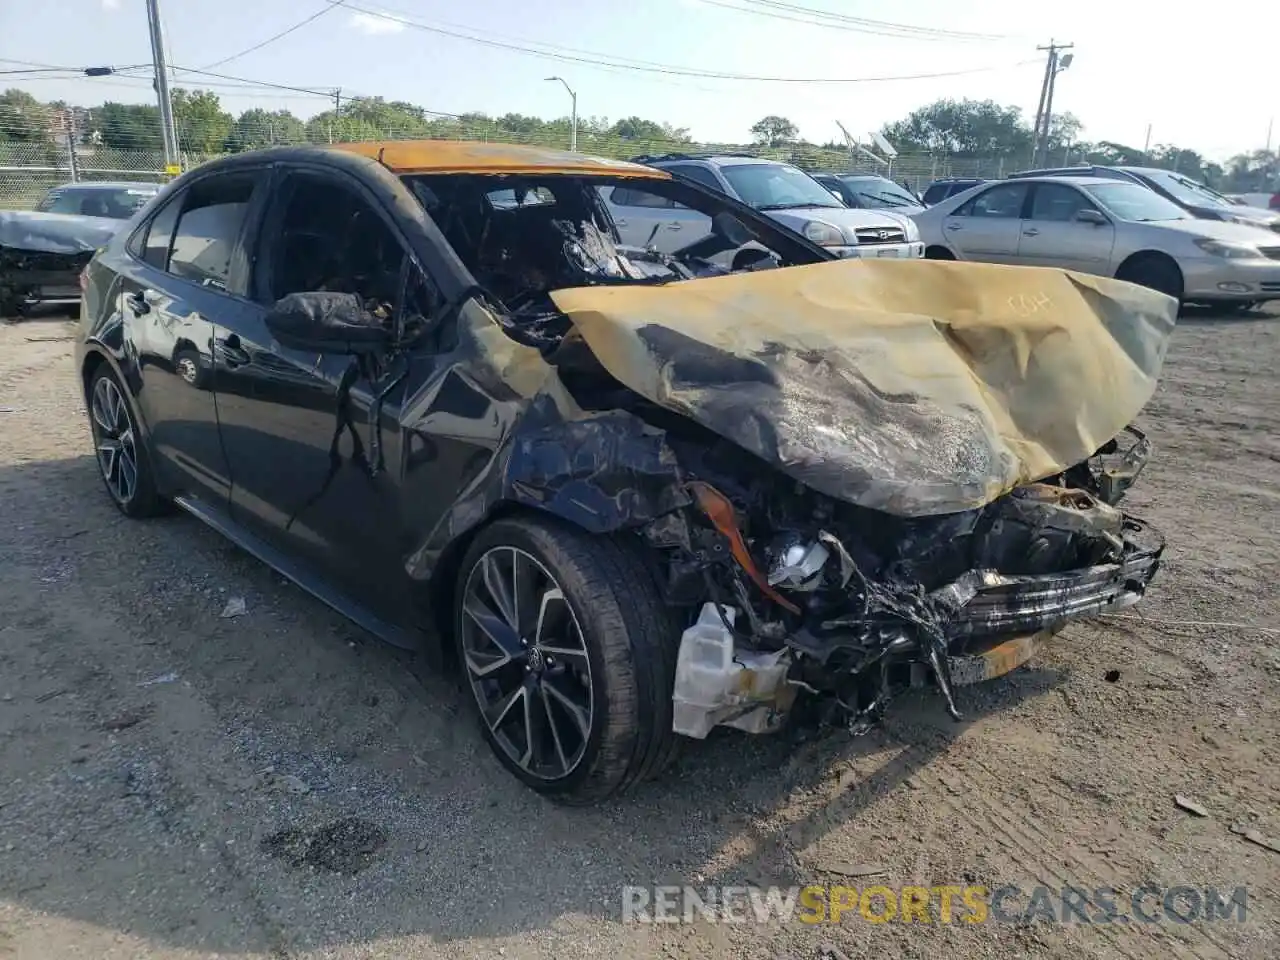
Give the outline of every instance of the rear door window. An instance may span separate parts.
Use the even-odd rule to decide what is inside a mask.
[[[924,202],[928,205],[932,205],[937,203],[949,196],[949,184],[935,184],[930,185],[926,190],[923,197]]]
[[[225,291],[231,268],[231,262],[258,177],[255,173],[245,172],[216,176],[196,183],[189,190],[174,228],[166,269],[171,274],[201,285]],[[152,248],[148,239],[148,252]]]

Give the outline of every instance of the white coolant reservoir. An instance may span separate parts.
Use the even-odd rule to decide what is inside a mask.
[[[794,694],[784,682],[790,663],[789,651],[760,652],[737,648],[730,628],[736,621],[736,609],[722,606],[723,619],[713,603],[705,603],[696,622],[683,632],[678,655],[673,696],[673,730],[679,734],[701,739],[716,725],[722,723],[755,733],[766,732],[779,724]]]

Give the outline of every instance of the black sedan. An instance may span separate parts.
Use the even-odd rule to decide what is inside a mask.
[[[793,716],[858,725],[874,722],[896,691],[931,675],[954,713],[953,687],[1011,670],[1071,618],[1136,603],[1159,562],[1159,540],[1112,505],[1140,467],[1143,453],[1095,443],[1120,431],[1151,393],[1171,321],[1163,297],[1103,279],[1088,299],[1063,274],[970,264],[846,262],[723,194],[647,167],[525,147],[429,142],[281,148],[212,161],[174,181],[93,258],[86,271],[78,359],[99,470],[111,499],[130,518],[176,506],[202,520],[380,638],[428,654],[460,672],[493,752],[524,783],[563,802],[594,802],[664,768],[682,735],[700,737],[717,724],[766,733]],[[895,301],[945,290],[960,270],[971,292],[995,283],[994,324],[1017,332],[1030,312],[1002,314],[1031,276],[1066,318],[1049,357],[972,371],[938,326],[952,308]],[[622,184],[653,206],[681,206],[703,217],[675,253],[623,245],[601,193]],[[1108,371],[1106,391],[1055,376],[1066,369]],[[973,377],[1019,376],[1017,389],[974,391]],[[1037,405],[1035,417],[996,408],[1004,398]],[[996,422],[1031,431],[1012,439],[991,428]],[[1085,407],[1058,415],[1080,393],[1094,398]],[[935,371],[905,387],[908,366]],[[1133,326],[1113,337],[1100,323]]]

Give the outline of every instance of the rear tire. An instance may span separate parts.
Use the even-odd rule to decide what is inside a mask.
[[[672,696],[678,627],[636,545],[619,538],[586,534],[549,518],[500,520],[477,535],[461,564],[454,600],[454,637],[460,670],[485,738],[501,763],[524,784],[562,804],[583,805],[599,802],[656,773],[673,759]]]
[[[149,455],[124,389],[109,367],[103,364],[96,369],[90,380],[86,397],[91,431],[99,473],[113,502],[125,515],[134,518],[153,516],[163,512],[166,504],[157,491]]]
[[[1181,300],[1184,287],[1182,274],[1176,263],[1166,256],[1158,254],[1142,254],[1134,257],[1123,263],[1116,274],[1116,278],[1137,284]]]

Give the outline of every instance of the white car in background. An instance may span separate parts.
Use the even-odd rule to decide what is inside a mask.
[[[795,166],[777,161],[746,155],[693,155],[671,154],[660,157],[639,157],[634,160],[695,181],[745,203],[840,257],[872,257],[921,258],[925,249],[912,218],[889,210],[851,209],[817,181]],[[652,246],[668,254],[710,233],[710,219],[639,189],[615,187],[602,191],[624,243],[636,246]]]
[[[1058,267],[1126,280],[1166,293],[1182,301],[1243,308],[1280,298],[1280,237],[1268,229],[1231,222],[1200,219],[1138,183],[1092,177],[1045,176],[993,182],[965,191],[914,216],[930,258]]]

